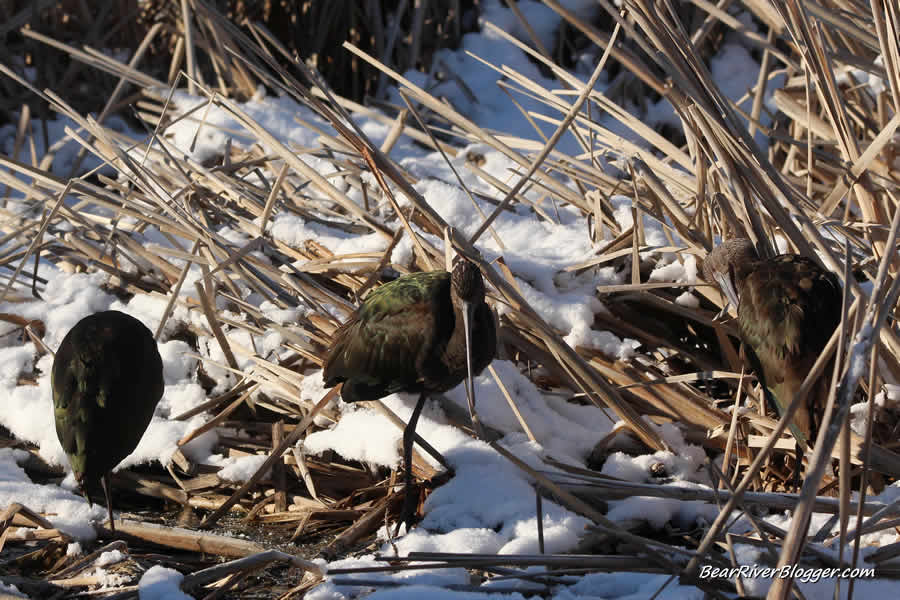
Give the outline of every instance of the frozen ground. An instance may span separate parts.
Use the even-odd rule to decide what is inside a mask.
[[[431,400],[424,411],[417,430],[453,464],[457,475],[428,498],[422,523],[397,541],[399,552],[534,553],[538,551],[533,488],[524,473],[488,447],[449,425],[439,404]],[[593,329],[594,315],[604,308],[593,292],[598,284],[624,283],[612,269],[595,269],[565,282],[553,277],[565,267],[589,258],[593,249],[582,214],[571,207],[558,207],[558,224],[537,219],[529,208],[519,206],[515,212],[504,212],[493,225],[506,246],[503,250],[486,234],[478,247],[490,259],[503,255],[526,299],[573,344],[598,348],[610,357],[628,361],[642,350],[636,342]],[[544,394],[509,361],[493,362],[538,441],[530,442],[487,370],[476,380],[478,404],[484,422],[506,434],[500,443],[537,468],[548,470],[542,456],[582,466],[593,445],[615,425],[598,407],[570,404],[558,396]],[[489,32],[467,35],[460,51],[441,51],[441,58],[479,94],[474,105],[451,79],[431,92],[446,97],[480,125],[525,137],[536,137],[531,127],[494,83],[498,75],[465,54],[466,49],[493,63],[509,65],[549,88],[554,87],[521,52]],[[36,444],[47,463],[68,466],[55,433],[49,383],[50,355],[39,356],[33,344],[16,345],[11,336],[0,336],[0,423],[19,438]],[[43,301],[0,304],[0,313],[11,312],[46,323],[45,343],[54,350],[70,327],[87,314],[112,308],[130,313],[155,330],[163,313],[164,301],[142,297],[125,305],[101,289],[105,274],[70,274],[45,265],[40,274],[49,280]],[[181,423],[168,418],[207,400],[184,341],[161,342],[167,388],[150,428],[137,449],[120,466],[170,460],[178,440],[210,417],[204,413]],[[19,465],[27,453],[0,448],[0,507],[21,501],[34,510],[50,514],[54,525],[88,541],[94,533],[88,523],[105,519],[105,507],[90,507],[75,490],[71,475],[59,486],[33,484]],[[342,418],[335,427],[308,436],[306,452],[333,449],[344,457],[392,467],[400,461],[399,430],[374,411],[339,403]],[[416,187],[449,224],[471,234],[481,223],[441,156],[402,140],[390,155],[420,180]],[[553,590],[557,600],[600,598],[648,598],[661,588],[660,600],[701,598],[701,593],[658,574],[614,573],[577,577]],[[675,452],[634,457],[618,454],[608,459],[603,472],[632,481],[647,481],[649,465],[662,462],[679,486],[707,485],[702,449],[685,442],[675,427],[659,428]],[[364,576],[416,585],[379,590],[369,598],[521,598],[521,593],[492,593],[489,583],[481,593],[451,591],[442,586],[470,583],[464,568]],[[292,246],[313,238],[337,254],[383,250],[387,241],[376,235],[353,236],[288,214],[273,215],[270,234]],[[652,525],[709,523],[718,512],[714,505],[637,497],[611,503],[608,517],[616,521],[646,517]],[[260,97],[243,105],[243,109],[284,143],[304,147],[316,146],[316,133],[295,125],[294,115],[326,127],[314,114],[286,99]],[[724,44],[711,69],[728,95],[735,99],[755,83],[758,67],[745,47],[733,40]],[[542,517],[547,553],[573,549],[589,521],[547,501]],[[195,461],[224,467],[223,476],[240,482],[260,466],[258,457],[238,461],[215,454],[215,433],[207,433],[181,449]],[[178,598],[176,572],[155,566],[141,581],[141,598]],[[548,45],[559,19],[549,8],[530,0],[518,4]],[[661,261],[651,280],[694,282],[697,268],[690,256],[682,266],[670,257]],[[201,160],[221,152],[227,141],[222,129],[203,128],[192,156]],[[498,0],[487,1],[483,18],[524,39],[517,20]],[[472,146],[488,160],[482,168],[504,181],[514,164],[486,147]],[[351,598],[364,589],[326,583],[306,595],[311,600]],[[886,581],[859,580],[854,594],[859,600],[884,596],[896,585]],[[834,580],[798,583],[808,599],[833,598]],[[678,123],[667,106],[650,104],[641,116],[649,123]],[[172,127],[175,144],[188,153],[197,125],[186,122]],[[399,393],[384,400],[404,420],[409,417],[415,399]],[[320,373],[311,372],[304,381],[304,397],[316,401],[324,394]],[[377,144],[387,136],[388,127],[363,118],[358,123]],[[199,340],[202,354],[218,361],[223,356],[217,343],[211,338]],[[669,245],[655,222],[646,219],[648,244]],[[240,127],[226,113],[213,109],[205,119],[228,128]],[[394,250],[393,262],[405,265],[413,256],[407,239]],[[460,167],[467,186],[493,196],[495,191]],[[630,201],[622,197],[615,215],[623,227],[631,223]],[[254,341],[261,352],[279,346],[278,334],[267,334]],[[738,545],[739,564],[757,563],[757,549]],[[370,556],[337,561],[330,566],[380,565]],[[75,144],[54,163],[53,172],[67,173]],[[764,594],[770,579],[747,579],[748,593]],[[168,324],[193,319],[204,325],[203,316],[178,309]],[[209,368],[221,391],[235,382],[227,374]],[[9,153],[12,138],[10,126],[0,130],[0,151]],[[890,530],[862,541],[889,544],[899,537]],[[146,244],[168,245],[158,231],[146,231]],[[446,394],[452,402],[465,406],[463,387]],[[273,320],[290,323],[289,311],[266,311]],[[607,115],[603,125],[637,139]],[[900,495],[900,489],[891,487],[879,498],[887,503]],[[234,241],[247,241],[240,232],[224,230],[218,233]],[[37,385],[19,385],[20,376],[37,373]],[[190,295],[199,272],[190,275],[181,292]],[[204,100],[179,96],[179,106],[187,107]],[[785,516],[773,515],[768,520],[787,528]],[[61,137],[63,122],[52,123],[50,131]],[[248,347],[247,333],[238,333],[234,341]],[[589,15],[592,3],[580,2],[579,11]],[[540,104],[523,99],[528,109],[544,110]],[[735,532],[747,530],[743,519],[734,525]],[[421,82],[425,75],[409,72],[410,79]],[[816,514],[814,528],[828,519]],[[332,171],[331,163],[311,164]]]

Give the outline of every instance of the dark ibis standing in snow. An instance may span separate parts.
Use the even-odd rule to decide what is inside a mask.
[[[406,495],[400,521],[411,527],[415,505],[410,492],[412,480],[411,457],[416,424],[426,399],[429,395],[448,391],[466,379],[469,407],[474,420],[474,391],[471,379],[489,365],[496,353],[496,331],[492,313],[485,301],[485,287],[479,268],[469,260],[459,259],[451,273],[443,270],[408,274],[381,286],[370,293],[352,316],[336,332],[323,366],[323,377],[327,388],[342,383],[341,396],[345,402],[378,399],[396,392],[419,393],[419,398],[403,434]]]
[[[810,258],[794,254],[783,254],[767,259],[760,258],[752,242],[744,237],[723,242],[708,255],[703,265],[704,280],[717,283],[730,303],[736,307],[740,337],[745,345],[745,353],[763,388],[771,391],[779,410],[783,412],[794,399],[802,383],[841,320],[842,288],[835,274],[823,268]],[[819,424],[815,422],[819,415],[827,388],[823,376],[816,384],[795,413],[792,430],[799,443],[805,444]]]
[[[153,335],[140,321],[119,311],[105,311],[90,315],[77,323],[65,336],[56,353],[52,369],[51,380],[57,434],[84,495],[88,499],[102,487],[109,513],[110,529],[115,532],[109,488],[109,476],[112,469],[135,449],[148,426],[164,389],[163,366]]]

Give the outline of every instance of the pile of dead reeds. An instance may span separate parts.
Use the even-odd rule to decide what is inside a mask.
[[[227,40],[203,18],[192,18],[209,5],[238,25],[253,22],[265,28],[284,45],[290,56],[280,60],[287,66],[299,55],[321,74],[335,92],[354,100],[384,98],[389,80],[380,70],[342,49],[341,43],[349,41],[402,71],[417,68],[433,74],[439,66],[432,58],[441,48],[456,48],[462,36],[477,26],[477,8],[471,0],[432,0],[416,3],[403,0],[305,2],[216,0],[205,4],[164,0],[120,0],[94,3],[71,0],[9,0],[0,4],[0,61],[21,73],[29,72],[29,78],[38,88],[67,89],[66,100],[80,112],[87,113],[96,110],[96,98],[118,93],[115,76],[91,67],[90,62],[60,51],[60,43],[88,51],[102,50],[129,57],[130,66],[171,85],[182,69],[231,98],[247,99],[254,95],[257,79],[245,76],[225,51]],[[26,89],[5,78],[0,78],[0,125],[18,115],[24,120],[54,118],[48,104],[40,102]],[[130,118],[128,107],[138,101],[133,90],[112,108]]]

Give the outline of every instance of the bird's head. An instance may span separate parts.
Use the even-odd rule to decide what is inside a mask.
[[[475,305],[484,301],[485,293],[485,288],[482,276],[479,269],[475,264],[464,258],[460,258],[454,267],[451,276],[451,284],[455,293],[461,300],[469,305]]]
[[[756,249],[751,240],[744,238],[736,238],[723,242],[711,251],[703,262],[702,271],[704,280],[718,285],[731,304],[737,308],[739,299],[737,292],[740,282],[746,274],[759,259]]]
[[[483,439],[484,433],[474,413],[475,399],[472,364],[472,328],[477,309],[483,304],[485,297],[485,286],[480,270],[475,264],[460,256],[451,274],[452,301],[455,306],[462,314],[465,344],[466,370],[466,390],[470,411],[477,436]]]

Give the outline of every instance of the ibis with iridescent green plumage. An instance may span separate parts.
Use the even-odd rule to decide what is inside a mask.
[[[475,263],[460,258],[451,273],[443,270],[408,274],[381,286],[370,293],[359,308],[336,332],[323,366],[323,377],[327,388],[342,383],[341,396],[345,402],[375,400],[396,392],[419,393],[419,398],[403,434],[406,495],[401,521],[411,526],[414,508],[410,492],[412,478],[410,466],[415,428],[426,398],[430,395],[446,392],[466,380],[469,406],[475,424],[473,378],[492,362],[496,352],[497,336],[493,315],[485,299],[485,287],[481,273]]]
[[[121,312],[112,310],[92,314],[78,322],[65,336],[56,353],[52,369],[51,380],[57,434],[79,485],[87,499],[102,488],[108,508],[111,530],[115,531],[109,488],[109,477],[112,469],[136,448],[150,422],[164,389],[163,364],[151,331],[137,319]]]

